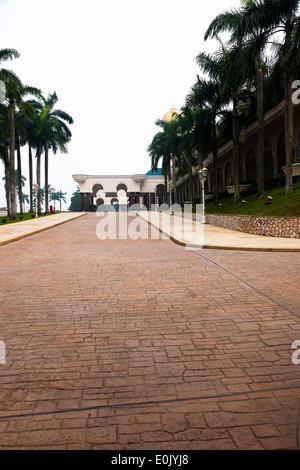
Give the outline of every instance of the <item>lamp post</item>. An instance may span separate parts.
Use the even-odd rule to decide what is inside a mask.
[[[33,187],[35,193],[36,203],[36,214],[35,216],[37,219],[38,215],[38,203],[37,198],[38,196],[39,186],[36,182],[35,184],[34,182]]]
[[[173,182],[171,179],[169,183],[170,199],[170,215],[174,215],[174,213],[172,209],[171,210],[172,206],[172,194],[173,186]]]
[[[205,200],[204,187],[208,172],[207,168],[202,168],[204,169],[199,170],[199,174],[201,185],[202,195],[203,213],[202,223],[205,224],[206,224],[205,210]]]

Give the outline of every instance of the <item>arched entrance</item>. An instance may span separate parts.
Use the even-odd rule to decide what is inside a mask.
[[[161,205],[162,204],[164,203],[165,190],[165,186],[162,184],[158,184],[156,187],[156,192],[157,204]]]
[[[103,189],[103,185],[98,183],[98,184],[93,185],[92,189],[93,193],[93,197],[96,197],[98,191],[104,190]]]

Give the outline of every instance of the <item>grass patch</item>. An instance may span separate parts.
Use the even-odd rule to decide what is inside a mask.
[[[218,202],[222,204],[222,208],[214,205],[213,201],[206,201],[206,213],[229,214],[253,215],[270,216],[300,217],[300,183],[295,183],[293,186],[293,191],[291,194],[285,195],[285,186],[280,186],[267,190],[264,197],[260,200],[257,199],[257,195],[255,194],[248,196],[244,196],[241,194],[240,200],[235,204],[233,200],[233,195],[229,197],[223,198]],[[267,206],[265,203],[268,196],[273,196],[273,202]],[[246,200],[246,205],[242,206],[242,200]]]

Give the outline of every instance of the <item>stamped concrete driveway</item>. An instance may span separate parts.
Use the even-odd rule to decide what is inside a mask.
[[[149,226],[142,229],[143,239],[98,240],[95,229],[100,219],[92,213],[61,226],[1,247],[1,290],[0,339],[6,347],[5,364],[0,364],[0,449],[177,449],[300,449],[300,366],[293,342],[300,339],[299,270],[300,253],[265,253],[207,250],[190,251],[165,239],[145,239]]]

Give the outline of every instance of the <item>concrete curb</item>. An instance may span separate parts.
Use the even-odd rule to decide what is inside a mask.
[[[136,212],[136,216],[137,215],[154,227],[161,233],[178,245],[183,246],[187,248],[193,249],[203,249],[226,250],[243,251],[266,252],[300,252],[300,245],[299,240],[295,241],[295,245],[298,244],[299,246],[292,246],[288,247],[276,246],[273,247],[269,246],[252,246],[245,244],[240,246],[233,244],[229,244],[224,241],[224,244],[204,243],[203,245],[195,244],[188,244],[185,240],[178,238],[173,234],[165,230],[159,225],[153,222],[148,218],[144,217],[140,212]],[[230,232],[231,232],[239,237],[243,235],[249,235],[243,232],[237,232],[227,229],[223,229]],[[261,239],[262,242],[266,242],[266,237],[262,236],[253,236],[254,237],[259,237],[256,239]],[[277,240],[273,236],[273,241],[275,245]],[[223,228],[212,226],[214,229],[218,228],[222,229]],[[220,233],[220,237],[225,235]],[[208,223],[205,227],[209,227]]]
[[[10,243],[29,237],[29,236],[37,234],[50,229],[57,226],[61,225],[74,220],[87,214],[86,212],[83,213],[77,214],[65,220],[57,221],[56,221],[52,224],[39,228],[34,229],[31,231],[21,233],[18,235],[10,237],[8,235],[8,239],[0,240],[0,246],[3,246]],[[18,222],[21,224],[25,222],[29,222],[30,221],[26,221],[22,222]],[[37,219],[43,221],[46,219]],[[1,233],[1,227],[0,229],[0,235]]]

